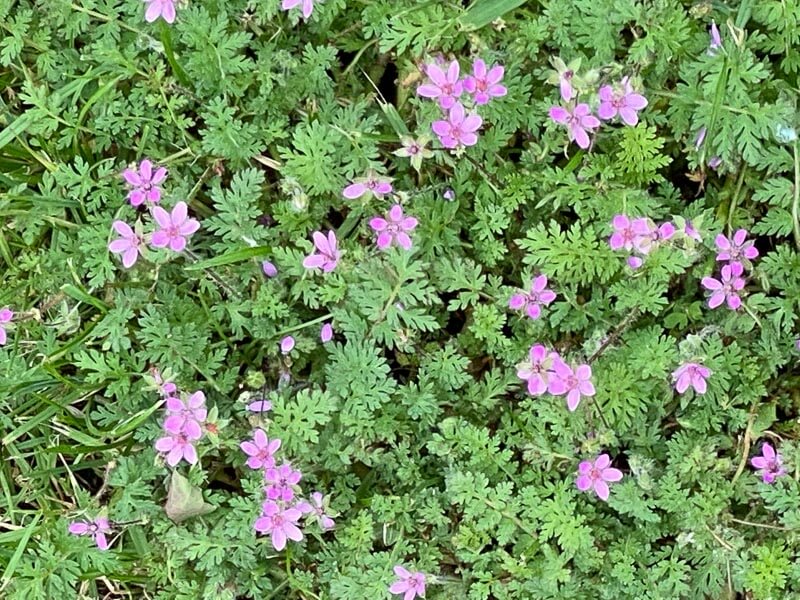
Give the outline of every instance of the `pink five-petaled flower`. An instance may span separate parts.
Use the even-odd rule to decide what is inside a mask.
[[[322,343],[326,343],[330,341],[333,337],[334,332],[331,323],[325,323],[322,327],[320,333],[320,338]]]
[[[453,60],[448,67],[446,74],[437,64],[430,64],[426,66],[426,73],[430,81],[420,85],[417,89],[417,94],[426,98],[437,99],[440,107],[446,110],[454,106],[463,92],[463,84],[459,79],[459,75],[460,69],[458,61]]]
[[[104,517],[97,517],[92,521],[75,521],[70,523],[68,527],[69,533],[80,536],[91,536],[99,549],[104,550],[108,549],[109,545],[106,535],[112,531],[108,519]]]
[[[613,217],[612,224],[614,232],[609,239],[609,244],[612,250],[624,249],[629,251],[633,249],[635,234],[631,220],[625,215],[621,214]]]
[[[420,572],[411,572],[402,566],[398,565],[393,568],[394,573],[399,578],[389,588],[389,592],[393,594],[403,594],[403,600],[414,600],[417,596],[421,597],[425,597],[426,575]]]
[[[186,432],[174,433],[167,432],[168,435],[157,440],[154,447],[160,452],[167,454],[166,461],[169,466],[174,467],[183,459],[191,465],[197,464],[198,458],[193,442],[200,438],[198,437],[190,437]]]
[[[559,356],[555,351],[548,352],[544,345],[536,344],[529,349],[529,361],[517,364],[517,374],[519,378],[526,380],[528,393],[534,396],[542,395],[546,390],[552,394],[563,393],[563,383],[553,378],[553,366],[556,360],[560,360]]]
[[[269,440],[265,432],[259,428],[254,431],[254,437],[252,441],[248,440],[241,443],[240,447],[244,453],[248,455],[247,466],[253,469],[266,469],[275,467],[275,454],[281,446],[281,440],[277,439]]]
[[[507,88],[499,83],[502,79],[504,74],[504,67],[499,65],[494,66],[488,70],[484,61],[480,59],[476,59],[473,64],[473,74],[464,79],[463,86],[466,91],[472,94],[476,105],[482,105],[486,104],[494,97],[501,97],[507,95]]]
[[[267,468],[265,472],[265,480],[268,485],[265,489],[268,500],[279,500],[285,502],[289,502],[293,500],[295,493],[295,488],[302,477],[301,472],[294,469],[290,463],[286,462],[279,467],[275,467]]]
[[[704,394],[707,389],[706,379],[712,374],[711,370],[701,364],[695,363],[685,363],[672,373],[672,377],[675,384],[675,388],[678,393],[683,394],[691,386],[697,394]]]
[[[381,200],[384,195],[391,193],[393,189],[390,178],[382,177],[378,176],[375,172],[370,170],[365,177],[355,179],[354,182],[344,188],[342,195],[348,199],[356,199],[366,194],[372,195]]]
[[[302,15],[305,21],[309,18],[313,11],[314,5],[314,0],[283,0],[282,4],[281,6],[283,10],[289,10],[300,5],[302,9]]]
[[[567,407],[570,412],[575,411],[579,404],[582,396],[586,396],[590,397],[595,395],[595,389],[591,380],[592,374],[590,366],[586,364],[580,365],[574,370],[562,360],[555,360],[553,368],[557,381],[553,381],[549,386],[548,390],[552,394],[556,395],[567,394]]]
[[[634,92],[629,80],[626,76],[620,83],[620,88],[615,90],[612,86],[607,85],[600,88],[598,94],[601,101],[598,110],[598,116],[604,120],[609,120],[613,118],[618,114],[626,124],[633,126],[638,123],[638,118],[637,111],[641,110],[647,106],[648,102],[645,97]]]
[[[764,483],[772,484],[776,478],[786,474],[786,471],[782,465],[782,456],[774,450],[771,444],[765,441],[762,445],[762,455],[753,457],[751,461],[752,466],[758,469]]]
[[[327,237],[320,232],[314,232],[312,235],[317,252],[306,257],[303,261],[303,266],[307,269],[320,268],[325,272],[329,272],[335,269],[338,263],[340,256],[337,245],[337,241],[334,231],[329,231]]]
[[[721,270],[721,280],[710,277],[704,277],[701,281],[702,286],[713,292],[709,297],[708,304],[709,308],[716,308],[726,301],[729,308],[736,311],[741,305],[741,300],[739,293],[745,285],[745,281],[741,276],[743,272],[743,265],[737,261],[728,265],[723,266]]]
[[[555,300],[556,294],[551,290],[546,288],[548,281],[546,275],[538,275],[533,281],[531,285],[531,289],[529,293],[520,293],[512,295],[509,301],[509,308],[516,310],[524,309],[527,315],[532,319],[538,319],[541,314],[541,305],[548,305]]]
[[[161,192],[159,185],[166,179],[167,171],[164,167],[159,167],[153,173],[153,166],[150,160],[144,158],[137,168],[126,168],[121,175],[132,188],[128,195],[128,199],[133,206],[137,207],[146,201],[153,204],[160,202]],[[174,6],[172,0],[152,0],[147,10],[147,14],[168,4],[172,6],[172,17],[174,21]],[[159,9],[152,18],[147,21],[154,21],[161,13]]]
[[[265,501],[262,506],[262,515],[255,521],[254,528],[258,533],[270,533],[273,547],[278,552],[285,548],[287,539],[301,542],[303,535],[297,524],[302,515],[301,511],[295,508],[282,508],[276,503],[272,501]]]
[[[140,247],[142,240],[133,230],[128,224],[119,220],[115,220],[112,225],[113,229],[121,236],[108,244],[108,249],[113,253],[122,255],[122,263],[125,268],[130,268],[135,264],[141,251]]]
[[[304,501],[299,502],[295,507],[305,514],[313,514],[323,531],[326,531],[334,528],[335,522],[330,516],[326,514],[327,504],[323,496],[320,492],[315,492],[311,494],[311,503]]]
[[[550,118],[555,122],[564,125],[568,126],[568,137],[570,141],[575,141],[581,149],[587,149],[590,145],[590,141],[587,130],[592,130],[598,128],[601,124],[598,118],[591,114],[591,110],[588,104],[582,103],[575,106],[572,110],[559,106],[554,106],[550,108],[549,113]]]
[[[745,239],[748,233],[745,229],[740,229],[736,231],[731,240],[722,234],[718,234],[715,239],[715,244],[720,251],[716,256],[716,261],[728,261],[731,263],[738,262],[742,259],[751,260],[755,259],[759,254],[758,250],[754,245],[754,241]]]
[[[0,309],[0,346],[5,345],[7,341],[7,333],[4,325],[12,320],[14,315],[13,311],[6,307],[2,308],[4,309]]]
[[[620,481],[623,476],[622,472],[616,468],[610,467],[611,462],[610,457],[606,454],[601,454],[593,461],[582,461],[579,465],[579,474],[576,481],[576,485],[581,492],[593,489],[599,498],[605,501],[609,498],[609,488],[608,483]]]
[[[482,125],[482,121],[481,117],[474,113],[466,115],[464,107],[459,103],[455,103],[449,110],[447,120],[438,120],[433,122],[432,127],[433,132],[438,135],[440,143],[446,148],[456,148],[460,146],[472,146],[476,144],[478,139],[476,132]]]
[[[376,243],[379,249],[384,250],[395,244],[406,250],[410,249],[412,245],[412,241],[408,234],[415,229],[418,223],[417,218],[404,216],[402,207],[398,204],[394,204],[384,218],[380,217],[374,217],[369,222],[370,227],[378,234]]]
[[[197,220],[188,217],[188,208],[186,203],[182,201],[177,203],[170,214],[160,206],[154,207],[153,216],[160,228],[152,234],[151,243],[155,248],[163,248],[169,246],[172,251],[179,252],[185,249],[187,242],[186,238],[194,233],[200,228],[200,224]]]
[[[164,422],[164,430],[171,434],[177,434],[184,433],[190,439],[198,439],[203,436],[201,426],[207,418],[207,411],[205,407],[205,395],[201,390],[190,395],[185,402],[177,397],[170,397],[166,399],[167,416]]]

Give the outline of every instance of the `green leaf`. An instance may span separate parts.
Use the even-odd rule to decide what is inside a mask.
[[[192,486],[188,479],[174,471],[171,477],[167,500],[165,506],[165,511],[167,515],[173,522],[178,523],[190,518],[207,514],[213,511],[218,507],[206,503],[203,498],[201,489]]]
[[[460,19],[463,28],[468,31],[479,29],[491,23],[502,16],[506,13],[522,5],[526,0],[476,0],[467,10]]]

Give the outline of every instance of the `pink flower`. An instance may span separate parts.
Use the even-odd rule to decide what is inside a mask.
[[[157,440],[154,447],[160,452],[167,454],[166,461],[169,466],[174,467],[183,459],[192,466],[199,460],[193,442],[200,438],[198,437],[190,437],[186,432],[181,432],[176,434],[167,432],[168,435]]]
[[[160,371],[156,368],[152,366],[151,372],[154,382],[157,387],[159,392],[163,397],[168,398],[172,396],[177,390],[176,384],[171,381],[163,379]]]
[[[397,564],[393,570],[398,579],[389,588],[389,592],[393,594],[404,594],[403,600],[414,600],[417,596],[424,597],[425,595],[426,575],[420,572],[411,572],[402,566]]]
[[[690,220],[686,220],[684,228],[684,233],[687,237],[691,238],[696,241],[702,243],[702,237],[698,230],[694,226]]]
[[[559,81],[560,95],[565,102],[568,102],[577,96],[577,93],[572,86],[571,82],[574,76],[574,70],[568,69],[559,73]]]
[[[708,166],[712,169],[716,171],[718,168],[722,163],[722,159],[718,156],[715,156],[708,160]]]
[[[558,354],[554,351],[548,352],[544,345],[536,344],[529,349],[529,361],[517,364],[517,374],[519,378],[526,380],[528,393],[533,396],[538,396],[547,391],[555,395],[564,393],[564,387],[561,381],[553,378],[555,361],[560,359]]]
[[[743,272],[743,265],[737,261],[728,265],[723,266],[721,270],[721,281],[711,277],[704,277],[701,281],[702,286],[713,292],[709,298],[708,304],[709,308],[716,308],[726,301],[729,308],[736,311],[741,305],[741,300],[739,293],[745,285],[745,281],[741,276]]]
[[[576,481],[576,485],[580,491],[586,491],[592,488],[599,498],[605,501],[608,500],[610,490],[609,490],[608,482],[616,482],[621,480],[623,476],[622,472],[615,468],[610,467],[611,462],[610,457],[606,454],[601,454],[593,461],[582,461],[579,465],[579,474]]]
[[[705,139],[707,132],[707,128],[703,125],[698,132],[695,139],[695,150],[699,150],[703,143]]]
[[[438,120],[433,122],[432,129],[437,135],[441,144],[446,148],[455,148],[459,146],[472,146],[476,144],[478,137],[475,132],[481,127],[482,123],[481,117],[474,113],[466,115],[464,107],[460,103],[456,103],[449,109],[448,120]]]
[[[283,10],[289,10],[300,5],[302,9],[302,15],[305,21],[309,18],[313,11],[314,5],[314,0],[283,0],[281,6]]]
[[[488,70],[484,61],[480,59],[476,59],[473,64],[473,75],[468,76],[464,79],[463,86],[466,91],[473,95],[476,105],[483,105],[488,103],[492,97],[501,97],[507,95],[507,90],[505,86],[499,84],[503,77],[504,73],[504,67],[499,65],[494,66]]]
[[[614,231],[609,240],[610,247],[614,250],[624,249],[629,251],[633,249],[633,245],[635,234],[630,219],[625,215],[620,214],[615,216],[612,220],[612,224]]]
[[[590,397],[595,395],[595,389],[591,380],[592,374],[590,366],[586,364],[580,365],[574,370],[562,360],[560,358],[554,361],[554,367],[555,377],[563,385],[559,385],[555,381],[550,384],[549,390],[551,394],[557,395],[566,394],[568,410],[571,412],[575,411],[579,404],[582,396]]]
[[[772,484],[777,478],[786,474],[786,470],[782,465],[782,456],[774,450],[771,444],[765,441],[762,445],[762,455],[753,457],[751,461],[752,466],[758,469],[764,483]]]
[[[325,272],[330,272],[337,266],[340,256],[337,246],[337,240],[334,232],[329,230],[327,238],[320,232],[314,232],[312,235],[317,252],[306,257],[302,264],[306,269],[321,268]]]
[[[286,336],[281,340],[280,345],[281,352],[284,354],[288,354],[295,346],[295,339],[291,336]]]
[[[276,277],[278,273],[277,269],[273,263],[266,260],[262,262],[262,270],[265,276],[272,278]]]
[[[74,521],[69,524],[68,529],[69,533],[80,536],[91,536],[99,549],[103,550],[107,550],[109,546],[106,535],[112,532],[108,519],[104,517],[98,517],[91,521]]]
[[[727,238],[724,234],[718,234],[715,239],[715,244],[720,251],[716,256],[716,261],[728,261],[731,263],[738,262],[743,259],[752,260],[759,256],[758,250],[754,245],[754,241],[745,239],[748,233],[745,229],[739,229],[734,234],[732,239]]]
[[[161,228],[152,234],[151,243],[155,248],[163,248],[169,246],[174,252],[181,252],[186,246],[187,242],[186,238],[194,233],[201,227],[197,220],[188,217],[188,208],[186,202],[180,201],[173,209],[171,214],[159,206],[153,208],[153,217]]]
[[[279,467],[271,467],[266,469],[265,474],[265,480],[268,485],[265,489],[268,500],[279,500],[285,502],[291,502],[294,498],[297,485],[302,477],[301,472],[294,469],[290,463],[286,462]]]
[[[555,300],[556,294],[551,290],[546,288],[549,279],[544,275],[539,275],[532,282],[530,293],[520,293],[512,295],[509,301],[509,307],[513,310],[519,310],[524,309],[527,315],[532,319],[538,319],[541,314],[541,305],[548,305]]]
[[[446,74],[440,67],[435,64],[430,64],[426,66],[426,73],[430,81],[420,85],[417,89],[417,94],[426,98],[437,99],[441,108],[447,110],[454,106],[463,92],[463,86],[459,78],[460,67],[457,61],[453,60],[448,67]]]
[[[626,260],[627,265],[633,270],[635,270],[641,267],[644,261],[639,257],[635,256],[629,256]]]
[[[322,343],[326,343],[330,341],[333,337],[334,332],[331,323],[325,323],[322,327],[320,333],[320,338]]]
[[[717,26],[713,20],[710,29],[710,40],[708,52],[709,55],[713,55],[716,54],[716,50],[722,47],[721,35]]]
[[[672,373],[672,377],[675,384],[675,388],[678,393],[683,394],[691,386],[697,394],[704,394],[707,389],[706,379],[712,374],[711,370],[701,364],[695,363],[687,363],[682,365]]]
[[[298,526],[298,522],[303,514],[295,508],[281,508],[277,503],[270,501],[265,501],[262,506],[262,515],[255,521],[254,528],[258,533],[270,533],[272,544],[275,550],[280,551],[285,548],[287,539],[300,542],[303,536]]]
[[[121,236],[110,242],[108,248],[112,253],[121,254],[123,266],[128,269],[135,264],[141,252],[140,247],[142,240],[132,229],[129,225],[122,221],[117,220],[112,223],[113,229]]]
[[[166,399],[167,418],[164,423],[164,430],[171,434],[179,434],[184,433],[190,439],[199,439],[203,436],[201,426],[207,418],[207,411],[205,407],[205,397],[203,391],[198,391],[190,395],[185,402],[177,397],[170,397]]]
[[[609,120],[613,118],[618,114],[627,125],[633,126],[638,123],[638,118],[637,111],[641,110],[648,105],[647,100],[641,95],[634,92],[628,78],[626,77],[621,80],[621,89],[615,89],[608,85],[601,87],[598,93],[601,101],[598,110],[598,116],[604,120]]]
[[[4,309],[0,309],[0,346],[7,344],[7,332],[5,328],[5,324],[10,323],[13,318],[14,312],[7,307],[2,308]]]
[[[166,179],[167,171],[164,167],[160,167],[153,173],[153,166],[150,160],[144,159],[137,168],[126,168],[121,175],[132,188],[128,195],[128,199],[133,206],[137,207],[146,201],[153,204],[160,202],[161,192],[159,185]],[[146,21],[153,22],[158,16],[163,15],[167,22],[172,23],[175,16],[173,0],[145,0],[150,2],[146,14]],[[163,11],[168,5],[172,12],[172,16],[169,20]]]
[[[266,412],[272,410],[272,403],[268,400],[262,398],[262,399],[251,402],[245,407],[248,411],[257,413]]]
[[[344,188],[342,195],[348,199],[356,199],[365,194],[374,195],[377,199],[382,199],[384,195],[391,193],[393,189],[391,183],[391,179],[379,176],[374,171],[370,170],[365,177],[355,179],[353,183]]]
[[[567,108],[559,106],[554,106],[550,108],[549,114],[552,120],[568,127],[568,136],[570,141],[576,141],[580,148],[587,149],[590,145],[590,141],[587,130],[592,130],[598,128],[601,124],[599,120],[591,114],[591,110],[588,104],[582,103],[574,107],[571,111]]]
[[[412,217],[404,217],[403,210],[399,204],[396,204],[391,207],[385,218],[377,217],[372,218],[369,222],[370,227],[378,234],[376,243],[379,249],[384,250],[394,244],[398,245],[405,250],[409,250],[413,244],[408,234],[415,229],[418,224],[417,218]]]
[[[327,509],[327,502],[319,491],[311,494],[312,504],[306,501],[299,502],[295,507],[305,514],[313,514],[323,531],[326,531],[334,528],[335,522],[330,516],[326,514]]]
[[[676,230],[673,224],[668,222],[657,227],[651,219],[645,218],[637,218],[630,224],[634,235],[633,245],[636,250],[642,254],[648,254],[661,242],[671,239],[674,235]]]
[[[244,453],[248,455],[247,466],[253,469],[264,469],[273,468],[275,465],[274,455],[281,446],[281,440],[277,439],[269,440],[265,432],[261,429],[254,430],[254,437],[252,441],[245,441],[240,444],[240,447]]]

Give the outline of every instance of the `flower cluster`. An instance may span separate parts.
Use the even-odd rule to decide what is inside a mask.
[[[460,79],[460,63],[456,60],[451,61],[446,67],[435,62],[425,66],[424,71],[428,80],[417,88],[417,95],[435,100],[444,112],[444,119],[433,121],[432,131],[437,135],[442,146],[449,149],[458,149],[476,144],[478,137],[477,132],[483,124],[483,120],[474,109],[479,106],[488,104],[492,98],[501,97],[507,95],[507,88],[500,83],[504,75],[504,66],[496,65],[489,68],[483,60],[475,59],[472,74]],[[465,93],[469,96],[462,103],[462,97]]]
[[[6,325],[12,321],[14,314],[12,310],[7,307],[3,307],[5,308],[0,309],[0,346],[7,344],[7,336]]]
[[[188,205],[182,201],[177,203],[170,213],[160,206],[161,192],[159,185],[166,179],[167,173],[163,166],[154,171],[151,161],[144,159],[137,168],[128,168],[123,171],[123,177],[130,187],[128,199],[135,208],[145,203],[157,225],[151,233],[145,235],[138,220],[133,227],[121,220],[113,221],[112,228],[119,237],[109,243],[108,248],[111,252],[122,256],[122,263],[125,268],[131,268],[144,253],[144,244],[149,243],[154,249],[169,248],[175,252],[182,252],[186,247],[188,238],[200,228],[199,222],[188,216]]]
[[[566,395],[567,409],[571,412],[576,410],[583,396],[590,397],[596,395],[592,379],[591,367],[587,364],[569,366],[556,351],[549,351],[543,344],[536,344],[530,347],[528,360],[517,365],[517,376],[527,382],[528,393],[534,397],[547,393],[554,396]],[[584,491],[592,488],[602,500],[607,500],[609,495],[608,482],[620,481],[622,474],[618,469],[609,468],[610,462],[608,455],[602,454],[594,462],[584,461],[579,464],[579,474],[576,483],[579,490]]]
[[[726,263],[721,267],[719,278],[705,277],[700,281],[703,287],[711,292],[708,301],[709,308],[716,308],[725,303],[732,311],[740,308],[742,303],[740,294],[746,283],[743,276],[746,268],[752,268],[751,260],[755,259],[759,254],[752,240],[746,240],[747,231],[739,228],[730,239],[722,234],[717,235],[715,243],[719,251],[715,259]]]
[[[576,73],[579,63],[574,63],[567,67],[560,59],[554,62],[557,69],[557,78],[548,80],[558,85],[561,97],[565,105],[555,105],[550,108],[549,115],[553,121],[567,127],[569,141],[575,141],[581,149],[588,149],[591,144],[590,135],[601,126],[601,121],[612,121],[618,117],[626,125],[635,126],[639,121],[638,113],[648,105],[647,99],[635,91],[629,77],[623,77],[618,83],[602,85],[595,94],[591,84],[593,77],[580,78]],[[581,103],[580,96],[584,93],[593,95]],[[597,117],[594,115],[592,106],[596,106]]]
[[[554,396],[566,395],[568,411],[575,411],[580,403],[582,396],[590,397],[595,395],[595,389],[591,380],[592,376],[591,367],[587,364],[572,366],[568,365],[556,351],[549,351],[541,344],[534,344],[529,351],[529,359],[517,365],[517,375],[527,382],[527,388],[530,395],[537,396],[546,392]]]
[[[174,467],[183,459],[192,466],[198,462],[198,457],[195,445],[204,435],[208,413],[205,404],[205,394],[201,391],[197,391],[187,396],[180,394],[174,383],[162,381],[159,371],[154,371],[153,377],[164,399],[166,408],[166,415],[163,425],[165,435],[155,442],[155,449],[164,454],[166,462],[169,466]]]
[[[661,244],[671,239],[676,234],[676,227],[669,221],[657,226],[650,218],[638,218],[630,219],[627,215],[619,214],[612,219],[613,232],[609,239],[609,245],[612,250],[625,250],[632,254],[627,259],[628,264],[633,270],[643,265],[643,258]]]
[[[264,480],[266,484],[264,488],[265,499],[262,503],[262,511],[253,526],[256,532],[270,535],[272,544],[276,551],[284,550],[287,540],[300,541],[304,537],[299,525],[300,518],[313,519],[318,523],[322,531],[331,530],[335,525],[326,500],[320,492],[311,493],[310,501],[299,497],[301,490],[299,483],[303,474],[294,468],[289,461],[277,466],[275,457],[282,443],[280,439],[275,438],[270,440],[263,429],[255,429],[253,439],[242,442],[239,446],[248,457],[246,463],[249,468],[263,472]]]

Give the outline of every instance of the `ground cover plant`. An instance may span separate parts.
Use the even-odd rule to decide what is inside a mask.
[[[557,599],[800,598],[800,334],[800,155],[797,138],[800,4],[795,0],[692,2],[673,0],[473,0],[462,2],[399,0],[2,0],[0,155],[0,597],[12,599],[131,598],[186,599]]]

